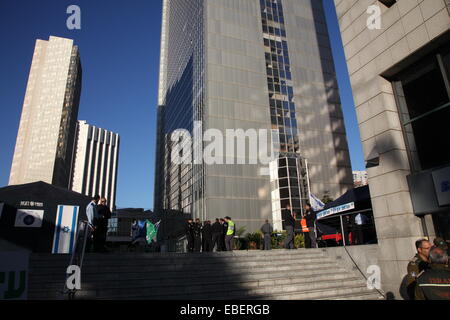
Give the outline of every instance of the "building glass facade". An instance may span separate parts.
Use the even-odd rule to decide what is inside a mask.
[[[202,220],[213,220],[217,217],[231,216],[237,223],[238,227],[245,226],[247,231],[257,231],[265,219],[274,220],[274,209],[289,202],[297,211],[301,211],[301,200],[306,199],[309,190],[320,198],[327,190],[333,198],[339,196],[353,185],[348,149],[326,25],[322,6],[311,0],[262,1],[258,0],[210,0],[206,1],[164,0],[159,95],[157,156],[155,186],[155,209],[172,209],[183,210]],[[228,131],[240,129],[245,137],[245,157],[219,149],[215,156],[223,155],[223,161],[210,164],[203,163],[178,165],[171,163],[171,134],[177,129],[184,129],[198,140],[209,128],[222,133],[226,147],[240,139]],[[270,165],[252,161],[259,156],[252,150],[250,130],[263,130],[279,136],[279,142],[269,146],[269,152],[279,151],[286,164],[281,166],[277,158]],[[193,124],[197,119],[203,125],[196,136]],[[210,144],[202,142],[203,150]],[[270,170],[275,163],[277,170]],[[194,155],[202,151],[193,150]],[[288,165],[295,162],[295,168]],[[269,174],[276,171],[276,176]],[[307,182],[309,172],[309,187]]]

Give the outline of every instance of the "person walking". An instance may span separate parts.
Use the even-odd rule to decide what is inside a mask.
[[[225,239],[226,249],[228,251],[233,251],[233,241],[235,233],[235,224],[232,220],[231,217],[228,216],[224,218],[227,223],[228,227]]]
[[[265,220],[265,224],[262,225],[261,229],[260,229],[263,234],[263,242],[264,240],[263,250],[271,250],[271,235],[273,231],[273,227],[270,224],[268,220]]]
[[[415,245],[417,252],[413,259],[408,263],[407,269],[406,284],[406,288],[408,295],[411,300],[415,300],[415,290],[417,282],[417,279],[421,273],[429,268],[429,256],[431,247],[431,243],[425,239],[420,239],[415,242]]]
[[[94,250],[97,252],[107,252],[106,246],[106,242],[108,227],[108,221],[111,217],[111,212],[107,204],[107,199],[103,197],[100,200],[100,204],[98,205],[97,210],[98,216],[96,220],[96,225],[97,227],[94,233]]]
[[[209,220],[205,222],[203,227],[202,230],[202,251],[205,252],[211,252],[212,250],[212,231],[211,220],[210,222]]]
[[[190,252],[194,252],[194,224],[192,219],[188,219],[185,229],[185,232],[188,243],[187,247],[187,251]]]
[[[426,269],[417,279],[417,284],[415,290],[415,300],[450,300],[450,270],[447,265],[449,257],[446,251],[442,248],[433,246],[430,250],[429,255],[429,269]]]
[[[304,207],[305,211],[305,215],[304,217],[306,221],[307,226],[309,230],[310,248],[317,248],[317,242],[316,238],[315,229],[316,214],[312,209],[311,205],[307,202]]]
[[[295,218],[290,206],[289,203],[283,211],[282,209],[282,219],[284,223],[284,228],[287,232],[287,236],[285,242],[285,248],[288,249],[295,249],[294,244],[294,236]]]
[[[202,227],[200,219],[197,218],[195,221],[193,230],[194,238],[194,251],[196,252],[200,252],[201,250],[202,242],[201,237]]]
[[[86,248],[90,248],[86,251],[92,251],[93,244],[92,237],[95,232],[98,215],[97,208],[98,202],[99,204],[100,196],[98,195],[97,194],[87,206],[86,209],[86,214],[88,219],[87,236],[88,243]]]
[[[214,224],[213,223],[211,228],[212,236],[212,249],[213,251],[215,247],[216,249],[216,251],[222,251],[222,240],[223,230],[222,225],[217,217],[216,220]]]

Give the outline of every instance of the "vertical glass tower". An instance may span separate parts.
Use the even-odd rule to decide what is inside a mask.
[[[352,175],[345,130],[325,18],[321,1],[306,0],[164,0],[161,52],[161,63],[159,93],[157,158],[155,184],[155,209],[173,209],[191,213],[202,220],[212,220],[217,217],[231,216],[239,226],[245,226],[247,231],[256,231],[266,219],[272,220],[276,229],[281,230],[281,208],[289,204],[299,213],[310,192],[321,198],[326,192],[336,198],[353,186]],[[242,129],[247,142],[245,159],[224,151],[214,154],[224,154],[223,163],[206,163],[174,164],[171,159],[174,143],[171,138],[175,129],[186,129],[194,138],[190,143],[201,140],[204,132],[211,128],[223,134],[226,148],[235,137],[230,136],[227,130]],[[279,137],[269,148],[278,153],[278,158],[267,164],[253,162],[250,130],[264,130]],[[202,146],[207,148],[211,137],[206,135]],[[193,124],[199,120],[200,127]]]

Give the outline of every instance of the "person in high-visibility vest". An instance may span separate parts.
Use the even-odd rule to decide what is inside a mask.
[[[233,251],[233,241],[235,233],[235,223],[231,220],[232,219],[228,216],[224,218],[228,225],[228,227],[225,239],[226,250],[229,251]]]

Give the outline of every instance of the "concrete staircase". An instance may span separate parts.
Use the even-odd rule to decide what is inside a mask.
[[[81,283],[82,289],[76,293],[76,299],[139,299],[160,300],[173,299],[202,300],[211,299],[215,300],[264,299],[276,300],[331,299],[347,300],[378,299],[384,298],[376,291],[368,290],[363,276],[355,271],[346,270],[339,262],[328,257],[323,249],[300,249],[296,250],[246,251],[183,254],[177,253],[166,253],[162,254],[148,253],[98,254],[87,254],[83,265]],[[65,281],[65,272],[69,259],[68,255],[57,255],[35,254],[30,258],[29,299],[57,299]]]

